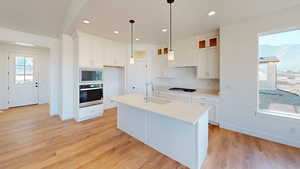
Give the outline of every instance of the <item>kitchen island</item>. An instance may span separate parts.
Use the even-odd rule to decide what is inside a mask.
[[[208,143],[208,113],[210,106],[203,104],[194,104],[171,100],[171,101],[160,98],[153,98],[146,102],[143,95],[139,94],[131,94],[110,98],[114,101],[118,103],[118,128],[147,145],[186,166],[192,169],[200,169],[207,153]]]

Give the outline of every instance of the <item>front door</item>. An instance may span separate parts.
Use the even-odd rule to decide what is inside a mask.
[[[36,72],[37,64],[36,57],[32,55],[17,53],[12,53],[9,57],[9,66],[10,64],[9,73],[9,107],[23,106],[27,105],[38,104],[38,83],[37,79],[38,75],[37,70]]]

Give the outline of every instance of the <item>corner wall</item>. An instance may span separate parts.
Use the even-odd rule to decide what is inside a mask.
[[[268,115],[257,114],[258,100],[257,90],[258,86],[257,76],[258,72],[258,38],[259,34],[272,32],[287,31],[290,29],[300,28],[299,15],[300,17],[300,6],[299,6],[281,11],[262,17],[256,18],[237,24],[221,27],[220,32],[220,44],[221,66],[220,70],[221,74],[221,79],[220,84],[221,90],[220,121],[221,127],[264,138],[278,142],[295,146],[300,147],[300,120]]]
[[[4,28],[0,28],[0,41],[9,42],[20,42],[33,44],[37,46],[48,48],[50,49],[50,59],[49,63],[50,69],[50,115],[57,115],[61,110],[61,93],[60,74],[61,70],[60,55],[60,40],[38,35],[16,31]]]

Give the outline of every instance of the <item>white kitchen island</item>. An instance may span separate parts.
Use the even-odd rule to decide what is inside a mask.
[[[158,98],[153,98],[150,102],[146,103],[142,94],[130,94],[121,96],[113,97],[112,100],[118,103],[118,128],[123,131],[142,142],[184,165],[192,169],[200,169],[207,153],[208,143],[208,111],[210,107],[208,105],[187,103],[178,101],[170,101]]]

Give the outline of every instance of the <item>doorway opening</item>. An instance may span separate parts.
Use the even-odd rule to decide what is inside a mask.
[[[49,55],[50,53],[48,48],[44,48],[40,47],[19,45],[15,43],[9,42],[0,42],[0,56],[3,61],[2,65],[6,73],[3,73],[4,77],[5,78],[1,79],[3,86],[3,95],[1,95],[2,104],[4,109],[22,106],[25,106],[37,104],[49,104],[50,88]]]

